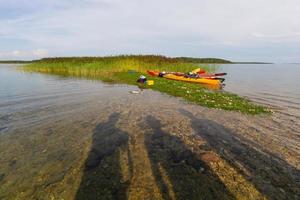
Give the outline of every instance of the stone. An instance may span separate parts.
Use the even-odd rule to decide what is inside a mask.
[[[0,182],[4,179],[5,175],[4,173],[0,173]]]

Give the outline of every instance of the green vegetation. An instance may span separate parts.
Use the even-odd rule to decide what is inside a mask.
[[[15,60],[0,60],[0,64],[3,64],[1,63],[6,64],[19,64],[30,63],[33,61],[29,61]]]
[[[27,71],[46,73],[68,76],[84,77],[94,79],[99,79],[107,82],[131,84],[132,85],[137,85],[136,81],[140,74],[145,74],[147,69],[158,70],[187,72],[200,66],[199,64],[188,62],[184,62],[178,58],[170,58],[162,56],[113,56],[111,57],[98,57],[46,58],[27,65],[23,69]],[[243,113],[252,114],[267,113],[270,111],[266,108],[252,103],[250,101],[233,94],[225,92],[218,92],[205,89],[203,86],[182,82],[174,81],[156,77],[147,77],[155,81],[154,86],[150,86],[149,88],[175,96],[180,97],[203,106],[220,109],[238,111]],[[208,71],[212,71],[216,69],[216,66],[212,65],[201,65],[200,67],[205,69]],[[131,71],[135,71],[137,73],[128,73]]]
[[[181,63],[195,63],[200,64],[198,63],[215,64],[227,64],[234,63],[228,60],[216,58],[201,58],[183,57],[179,57],[171,58],[163,56],[147,55],[146,56],[140,55],[133,55],[129,56],[123,55],[120,56],[96,57],[68,57],[46,58],[39,60],[34,61],[37,62],[44,62],[51,61],[49,62],[55,61],[55,60],[59,62],[64,61],[70,61],[83,62],[83,63],[87,62],[102,61],[106,60],[104,61],[114,60],[114,61],[118,60],[122,60],[126,58],[129,59],[133,59],[147,63],[163,62],[163,63],[167,62],[176,63],[174,62]]]

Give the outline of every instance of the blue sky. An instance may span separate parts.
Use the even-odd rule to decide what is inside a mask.
[[[169,56],[217,57],[239,61],[300,62],[300,0],[187,0],[183,1],[175,0],[81,0],[0,0],[0,59],[34,59],[51,56],[97,56],[123,54],[161,54]]]

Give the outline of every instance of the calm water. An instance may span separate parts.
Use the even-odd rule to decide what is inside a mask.
[[[148,116],[155,116],[164,123],[163,129],[168,128],[170,133],[178,132],[179,134],[192,132],[189,118],[181,114],[174,108],[187,109],[192,105],[186,104],[174,98],[149,90],[140,95],[129,94],[137,87],[121,85],[109,85],[96,81],[69,78],[33,73],[24,73],[17,70],[15,65],[0,65],[0,199],[61,199],[73,199],[80,187],[86,187],[85,178],[91,176],[84,174],[82,167],[92,145],[101,143],[101,137],[96,140],[93,134],[100,132],[105,138],[111,131],[125,140],[127,134],[134,139],[137,133],[141,133],[149,127],[140,124],[146,123],[141,119],[147,119],[151,126],[156,127],[161,123],[159,121]],[[212,128],[216,125],[219,134],[221,129],[226,131],[225,125],[233,129],[241,128],[237,131],[250,130],[249,125],[254,130],[270,133],[279,142],[286,140],[285,144],[291,149],[298,149],[298,143],[296,143],[299,120],[300,95],[297,80],[300,70],[300,65],[223,65],[220,70],[228,73],[225,90],[237,93],[246,96],[255,101],[272,106],[279,112],[283,113],[290,122],[286,125],[287,129],[280,130],[282,124],[273,122],[272,119],[267,119],[267,124],[262,122],[260,128],[256,128],[257,118],[241,119],[240,114],[222,113],[228,117],[221,117],[218,110],[209,113],[208,109],[195,106],[204,117],[220,121],[211,123]],[[152,169],[147,160],[141,163],[147,155],[148,148],[141,145],[140,149],[131,149],[133,154],[133,162],[139,163],[144,170],[135,170],[136,173],[148,170],[150,175]],[[218,141],[223,148],[229,147],[222,145],[227,136]],[[144,182],[153,185],[154,178]],[[143,138],[138,137],[135,139],[142,140],[137,144],[143,144]],[[239,121],[239,128],[234,124],[238,120],[245,120]],[[185,186],[191,183],[189,179],[186,183],[182,182]],[[291,134],[288,139],[284,134]],[[116,145],[115,141],[107,140]],[[143,173],[136,176],[144,177]],[[197,120],[194,124],[201,124]],[[225,131],[225,135],[232,135]],[[272,126],[270,130],[268,123]],[[250,123],[252,119],[255,123]],[[262,158],[262,163],[266,160]]]
[[[15,65],[0,65],[0,133],[12,129],[26,127],[33,125],[36,125],[48,119],[52,120],[70,114],[78,112],[81,109],[86,109],[83,107],[98,98],[97,102],[101,102],[109,99],[120,98],[125,94],[127,95],[129,91],[136,88],[131,87],[106,85],[101,83],[88,80],[82,80],[39,74],[26,73],[19,71]]]
[[[239,94],[259,103],[268,105],[279,111],[288,115],[292,115],[299,119],[300,117],[300,86],[299,82],[300,70],[300,64],[281,64],[263,65],[251,64],[247,65],[237,64],[235,65],[224,65],[220,67],[220,71],[227,72],[226,83],[224,90]]]

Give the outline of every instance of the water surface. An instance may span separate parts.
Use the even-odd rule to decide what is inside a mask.
[[[222,65],[219,70],[227,72],[228,74],[226,78],[226,86],[223,88],[227,91],[230,91],[241,95],[246,96],[253,100],[274,106],[274,105],[290,109],[290,111],[298,115],[300,106],[300,93],[299,82],[298,78],[300,74],[300,64],[236,64],[232,65]]]
[[[238,113],[205,108],[148,89],[137,95],[129,93],[137,88],[133,86],[104,84],[99,81],[95,81],[33,73],[24,73],[18,70],[16,65],[0,65],[0,199],[80,199],[84,196],[90,199],[112,199],[126,195],[132,198],[160,199],[167,197],[182,199],[188,195],[192,200],[201,196],[205,199],[214,199],[224,197],[231,199],[238,196],[259,197],[265,195],[271,199],[276,196],[280,199],[297,199],[299,191],[300,170],[299,123],[298,114],[299,94],[294,79],[285,79],[281,82],[276,81],[280,76],[276,70],[283,67],[271,65],[226,65],[221,68],[228,73],[225,90],[235,92],[265,104],[269,104],[284,114],[283,118],[277,113],[270,117],[262,116],[249,116]],[[291,75],[299,72],[297,67],[288,66]],[[258,72],[261,67],[266,71]],[[239,185],[234,184],[238,178]],[[269,79],[264,78],[267,72]],[[271,183],[266,187],[265,182]]]
[[[106,101],[121,98],[124,94],[128,95],[128,91],[132,90],[133,87],[123,85],[123,86],[103,84],[95,81],[70,78],[33,73],[25,73],[17,69],[17,65],[0,65],[0,133],[12,129],[35,125],[48,119],[56,119],[65,115],[79,112],[94,101],[106,103]]]

